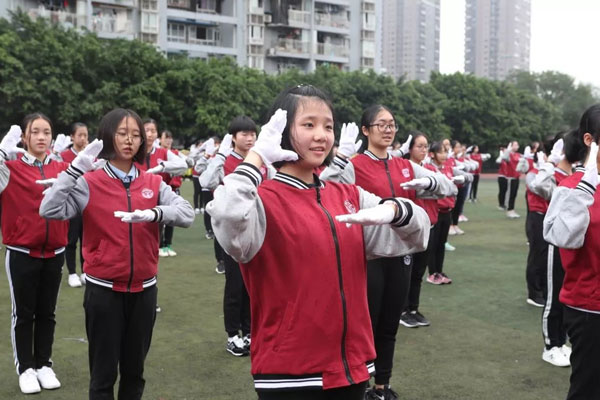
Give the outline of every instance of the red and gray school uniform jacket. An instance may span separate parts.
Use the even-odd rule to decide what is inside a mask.
[[[507,177],[507,173],[508,163],[506,160],[502,159],[500,162],[498,173],[498,176],[501,177],[505,178]]]
[[[252,371],[256,390],[327,389],[346,386],[367,380],[374,368],[372,361],[375,357],[366,293],[366,259],[397,256],[423,251],[426,247],[429,234],[429,220],[424,210],[407,199],[391,199],[399,204],[399,216],[390,224],[362,227],[338,222],[334,217],[379,205],[382,199],[357,186],[320,181],[315,175],[315,183],[309,185],[290,175],[277,173],[272,180],[262,181],[262,175],[256,167],[243,163],[227,176],[214,193],[215,200],[207,205],[207,211],[211,216],[216,237],[226,252],[241,264],[241,270],[250,297],[252,337]]]
[[[157,174],[162,177],[165,182],[168,183],[172,175],[175,176],[183,175],[188,168],[186,160],[185,160],[166,148],[159,148],[153,147],[151,151],[147,154],[143,163],[135,163],[136,167],[142,171],[144,171],[157,166],[160,164],[164,168],[162,172]]]
[[[501,174],[509,179],[517,179],[521,176],[517,168],[518,163],[519,165],[519,160],[524,156],[517,152],[511,152],[505,151],[503,156],[503,160],[506,161],[504,174]],[[502,163],[501,166],[502,169]]]
[[[199,168],[205,168],[200,178],[200,184],[203,188],[207,188],[213,190],[222,184],[224,177],[233,172],[243,161],[244,157],[232,150],[228,157],[221,153],[217,153],[214,158],[208,159],[202,156]],[[271,167],[267,167],[264,165],[259,169],[264,179],[268,179],[274,175],[276,171]]]
[[[406,159],[389,156],[383,159],[377,157],[367,149],[363,154],[358,155],[348,160],[336,156],[331,163],[321,174],[320,178],[324,180],[354,184],[369,192],[381,197],[401,197],[413,200],[419,197],[426,198],[440,198],[456,194],[456,186],[442,174],[433,172]],[[425,190],[419,191],[402,189],[401,184],[410,180],[424,177],[430,180],[430,186]]]
[[[183,176],[179,175],[176,175],[168,174],[169,179],[166,183],[174,189],[177,189],[181,187],[183,180]],[[171,149],[170,151],[179,156],[179,151],[175,149]]]
[[[481,174],[482,170],[483,162],[481,154],[477,153],[471,153],[470,156],[471,160],[472,160],[478,164],[477,168],[472,172],[474,175],[478,175]]]
[[[415,203],[423,208],[426,212],[430,220],[432,226],[436,224],[438,220],[438,216],[439,212],[438,207],[438,199],[426,198],[415,198]],[[435,173],[439,173],[438,172],[437,168],[429,163],[426,163],[421,166]]]
[[[40,215],[48,218],[64,220],[81,215],[84,227],[82,248],[85,261],[84,266],[87,281],[120,292],[139,292],[156,283],[158,260],[158,223],[176,226],[189,227],[194,219],[194,212],[190,204],[178,195],[156,175],[144,173],[135,168],[135,177],[131,183],[126,184],[116,176],[108,162],[103,168],[83,174],[72,166],[60,174],[57,181],[46,195],[40,207]],[[153,223],[124,223],[114,216],[115,211],[130,211],[152,209],[156,215]]]
[[[78,153],[71,145],[69,148],[60,153],[60,156],[63,162],[68,163],[70,164],[76,157]]]
[[[600,280],[600,254],[598,250],[600,246],[600,194],[595,187],[582,179],[586,168],[578,167],[572,175],[564,179],[554,191],[544,222],[544,239],[560,248],[560,254],[565,276],[559,298],[562,303],[569,307],[583,311],[595,313],[600,313],[600,292],[597,285]]]
[[[561,182],[570,175],[559,168],[555,167],[552,163],[547,162],[539,165],[539,169],[533,168],[526,174],[526,183],[527,189],[526,193],[529,211],[545,214],[554,190]]]
[[[54,178],[68,167],[66,163],[55,161],[47,157],[40,163],[32,154],[26,153],[11,161],[4,161],[6,154],[0,150],[0,183],[1,225],[3,241],[7,248],[24,253],[36,258],[51,258],[63,252],[68,241],[68,221],[51,221],[40,216],[39,209],[45,187],[34,182],[37,180]]]
[[[455,206],[456,200],[456,195],[458,191],[458,187],[454,183],[456,190],[453,194],[437,200],[438,213],[450,213]],[[461,172],[454,170],[453,163],[446,161],[443,165],[439,166],[432,163],[430,165],[434,167],[439,173],[443,174],[446,178],[452,182],[452,178],[456,175],[455,172]]]

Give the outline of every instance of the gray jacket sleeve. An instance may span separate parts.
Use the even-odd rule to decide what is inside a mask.
[[[594,203],[594,199],[595,187],[582,180],[575,189],[563,187],[558,187],[554,190],[550,204],[544,219],[543,232],[545,240],[560,248],[573,249],[581,248],[584,243],[585,237],[590,221],[590,216],[588,208]]]
[[[41,203],[39,211],[40,216],[44,218],[53,219],[66,220],[82,214],[89,201],[89,188],[87,183],[81,175],[69,167],[67,170],[62,172],[58,175],[57,180],[44,196]]]
[[[202,174],[206,169],[209,161],[206,157],[202,156],[196,162],[194,166],[194,169],[197,173]]]
[[[556,180],[554,176],[554,165],[551,163],[545,163],[540,166],[537,174],[528,173],[526,176],[526,183],[528,188],[537,195],[547,200],[551,199],[553,191],[557,187]],[[533,178],[530,176],[533,175]]]
[[[170,151],[167,151],[167,160],[162,162],[164,168],[163,172],[167,173],[173,176],[180,176],[184,174],[188,168],[187,163],[185,159]]]
[[[420,198],[441,198],[456,195],[458,190],[455,184],[443,174],[434,172],[411,161],[415,178],[429,177],[432,186],[427,190],[418,190],[416,194]]]
[[[7,186],[10,178],[10,171],[8,167],[6,166],[4,158],[2,156],[3,152],[0,152],[0,193],[4,191],[4,190]]]
[[[194,211],[189,202],[174,192],[171,187],[162,180],[159,190],[159,200],[158,205],[156,208],[160,210],[158,222],[171,226],[185,227],[186,228],[192,225],[195,217]]]
[[[511,160],[510,159],[510,155],[512,152],[507,149],[498,157],[502,160],[507,161]]]
[[[263,203],[258,195],[257,188],[262,179],[261,174],[255,169],[247,165],[239,165],[236,170],[243,173],[232,173],[224,178],[223,183],[214,192],[214,200],[207,204],[206,210],[212,218],[212,224],[215,235],[219,243],[228,254],[238,262],[245,263],[251,260],[258,252],[263,244],[266,232],[266,217]]]
[[[224,171],[223,167],[226,159],[224,155],[217,153],[216,156],[209,160],[205,171],[200,175],[199,182],[202,188],[213,190],[224,180]]]
[[[372,259],[384,257],[393,257],[411,254],[424,251],[427,247],[430,231],[430,220],[425,211],[420,207],[409,200],[404,198],[396,198],[396,200],[401,206],[402,213],[400,220],[392,224],[369,226],[363,226],[366,255],[367,259]],[[381,198],[364,190],[359,187],[361,209],[374,207],[381,203]]]
[[[355,171],[353,165],[349,160],[336,156],[332,161],[328,167],[327,167],[321,172],[320,177],[321,180],[328,181],[351,184],[355,184]]]

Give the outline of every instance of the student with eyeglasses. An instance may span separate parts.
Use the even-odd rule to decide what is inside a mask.
[[[142,164],[147,156],[145,135],[142,121],[134,111],[117,108],[106,114],[99,123],[98,137],[79,153],[67,170],[61,173],[42,201],[39,212],[43,218],[65,220],[81,214],[83,219],[83,250],[85,259],[86,287],[84,297],[85,322],[88,341],[90,376],[89,399],[113,399],[113,387],[120,372],[118,399],[141,400],[145,383],[143,375],[145,358],[149,350],[156,314],[158,255],[158,226],[162,223],[189,228],[194,218],[194,210],[188,202],[176,194],[160,177],[140,170],[137,165]],[[96,156],[108,160],[103,168],[92,170]]]
[[[367,108],[363,113],[361,121],[361,130],[367,141],[366,150],[361,154],[354,156],[357,150],[356,138],[358,134],[358,127],[354,124],[343,127],[337,155],[328,168],[321,173],[321,179],[357,185],[365,190],[383,198],[402,197],[415,201],[418,197],[441,197],[452,195],[455,190],[454,184],[442,174],[432,172],[408,160],[388,154],[388,146],[392,145],[398,128],[395,118],[390,110],[382,105],[374,105]],[[397,395],[389,386],[392,371],[395,340],[402,312],[406,304],[413,260],[410,254],[397,257],[375,257],[367,262],[368,301],[377,357],[375,361],[375,387],[369,390],[366,398],[379,399],[383,395],[387,399],[396,399]],[[407,140],[400,149],[400,154],[407,154],[411,140]]]

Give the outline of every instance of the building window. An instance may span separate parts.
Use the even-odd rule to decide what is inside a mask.
[[[168,41],[179,42],[186,42],[186,28],[184,24],[175,23],[169,22],[168,25]]]

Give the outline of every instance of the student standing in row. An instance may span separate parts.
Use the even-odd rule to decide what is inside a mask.
[[[375,356],[371,327],[364,323],[369,320],[366,289],[366,258],[392,257],[424,250],[429,232],[429,222],[425,211],[406,198],[378,198],[357,186],[322,181],[312,172],[322,164],[332,149],[334,138],[334,123],[331,103],[321,91],[311,86],[301,85],[282,92],[273,105],[271,121],[262,128],[255,146],[245,159],[215,192],[215,199],[206,209],[212,215],[216,235],[228,253],[242,264],[242,272],[250,294],[252,310],[252,372],[260,400],[323,399],[362,400]],[[272,180],[264,181],[259,169],[266,163],[280,168]],[[373,226],[348,225],[353,223]]]
[[[140,171],[135,165],[143,164],[147,155],[144,130],[141,119],[135,112],[119,108],[108,113],[101,120],[98,129],[98,139],[89,144],[76,158],[47,193],[40,207],[40,215],[48,218],[66,220],[78,215],[83,217],[86,284],[84,303],[86,329],[89,345],[90,384],[89,399],[113,399],[113,386],[120,372],[118,396],[120,400],[141,400],[145,383],[143,376],[145,358],[149,349],[156,315],[158,252],[158,224],[164,223],[187,227],[193,223],[194,213],[190,204],[172,191],[158,176]],[[108,160],[104,168],[92,171],[96,156]]]
[[[52,122],[40,112],[26,116],[23,122],[23,134],[19,126],[13,125],[0,144],[0,198],[2,214],[1,222],[3,241],[6,247],[5,266],[9,283],[12,305],[11,335],[14,359],[21,391],[25,394],[37,393],[43,389],[55,389],[61,386],[53,371],[51,358],[56,321],[55,313],[62,272],[65,246],[67,242],[68,222],[50,221],[40,217],[38,211],[42,200],[44,187],[35,181],[54,178],[69,165],[52,160],[47,154],[52,140]],[[14,160],[19,151],[17,144],[22,141],[26,151]]]

